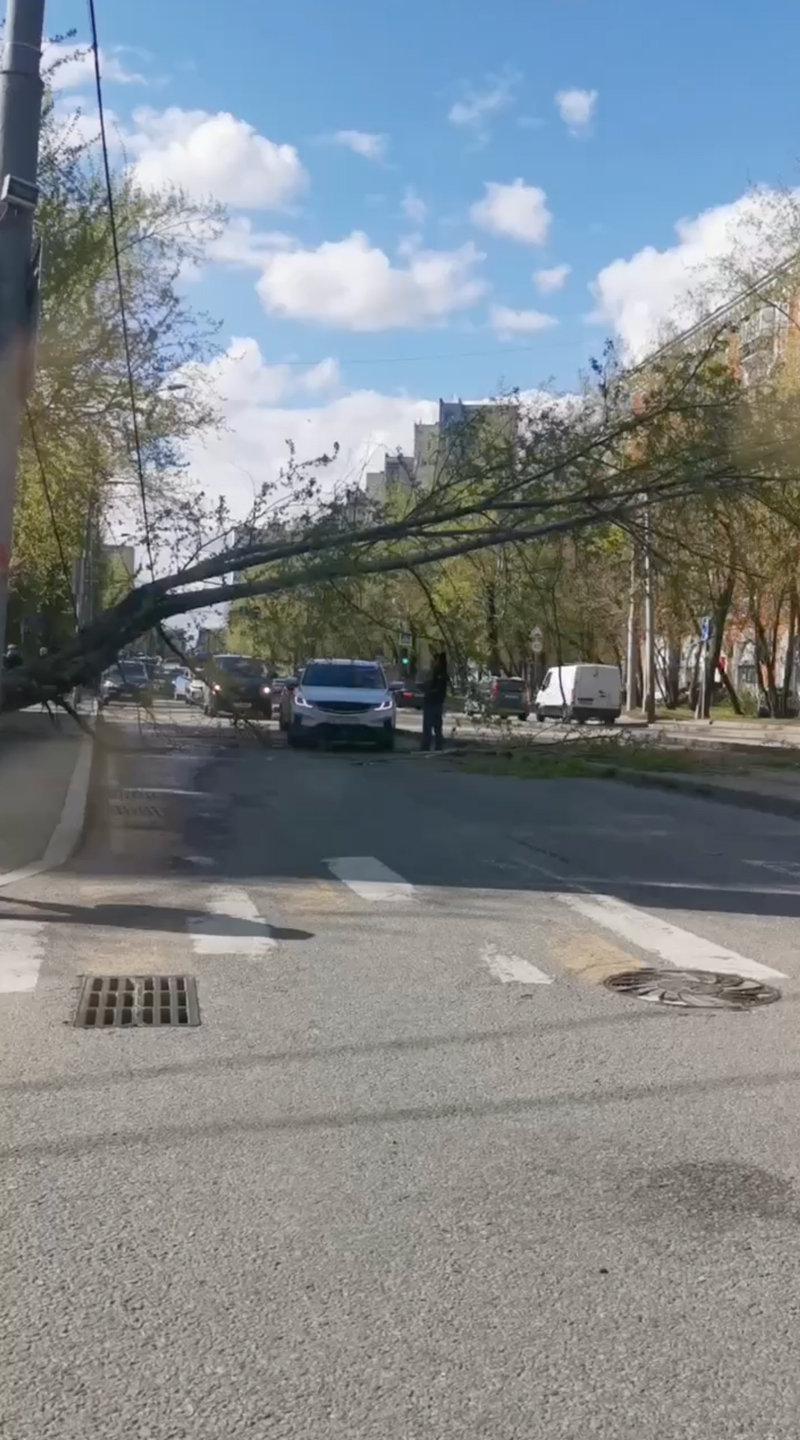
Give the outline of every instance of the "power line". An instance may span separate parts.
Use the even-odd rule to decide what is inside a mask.
[[[424,362],[456,359],[500,357],[534,353],[539,347],[535,346],[502,348],[494,347],[488,350],[466,351],[453,351],[440,353],[396,356],[370,356],[366,357],[336,356],[337,361],[343,365],[375,365]],[[312,368],[322,363],[331,356],[321,356],[313,359],[275,361],[275,365],[284,365],[288,368],[307,367]]]
[[[26,414],[35,456],[37,461],[62,568],[69,595],[76,627],[78,623],[78,614],[71,573],[66,557],[56,516],[45,467],[30,407],[26,402]]]
[[[139,429],[135,388],[121,265],[106,128],[101,76],[97,25],[94,0],[88,0],[88,7],[101,144],[106,188],[106,194],[117,284],[122,332],[131,409],[133,437],[145,533],[145,539],[151,578],[155,579],[148,512],[145,480]]]

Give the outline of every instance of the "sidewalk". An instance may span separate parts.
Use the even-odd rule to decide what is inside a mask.
[[[0,717],[0,884],[6,883],[11,873],[30,866],[45,870],[64,862],[79,839],[82,828],[93,743],[68,715],[62,713],[53,718],[45,712],[29,710]]]

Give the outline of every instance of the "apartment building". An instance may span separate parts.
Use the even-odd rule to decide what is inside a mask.
[[[393,496],[429,491],[459,463],[468,458],[470,449],[475,453],[482,449],[491,450],[493,444],[504,445],[517,437],[519,408],[513,403],[446,401],[440,399],[437,419],[429,423],[416,422],[414,429],[413,454],[386,455],[383,470],[368,473],[365,482],[366,495],[374,504],[382,506]]]

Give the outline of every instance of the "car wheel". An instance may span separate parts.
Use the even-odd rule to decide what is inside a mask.
[[[522,712],[518,717],[519,722],[523,724],[527,722],[528,718],[527,712]]]
[[[538,709],[537,709],[535,713],[535,718],[538,723],[544,723],[545,717],[543,713]]]

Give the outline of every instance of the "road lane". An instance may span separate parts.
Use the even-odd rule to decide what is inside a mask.
[[[5,1100],[0,1215],[7,1300],[2,1413],[11,1440],[84,1440],[88,1433],[165,1440],[246,1436],[386,1440],[457,1435],[465,1440],[544,1440],[556,1435],[634,1440],[796,1436],[795,1313],[800,1267],[794,1242],[800,1207],[800,1074],[793,1042],[800,970],[790,947],[800,896],[770,869],[757,897],[738,887],[760,862],[796,853],[800,826],[722,807],[595,782],[517,782],[453,773],[433,761],[229,748],[222,729],[205,742],[185,726],[184,749],[168,754],[117,751],[106,783],[133,798],[131,811],[99,812],[85,851],[70,868],[0,900],[0,916],[37,915],[48,945],[36,994],[0,996],[0,1092]],[[658,911],[694,933],[732,931],[728,946],[786,971],[781,1003],[752,1014],[677,1014],[608,993],[596,979],[652,957],[564,904],[581,874],[626,903],[666,875],[680,887]],[[204,1024],[189,1034],[84,1034],[67,1026],[77,973],[106,969],[189,971],[197,975]],[[160,813],[151,829],[136,797],[151,788]]]

